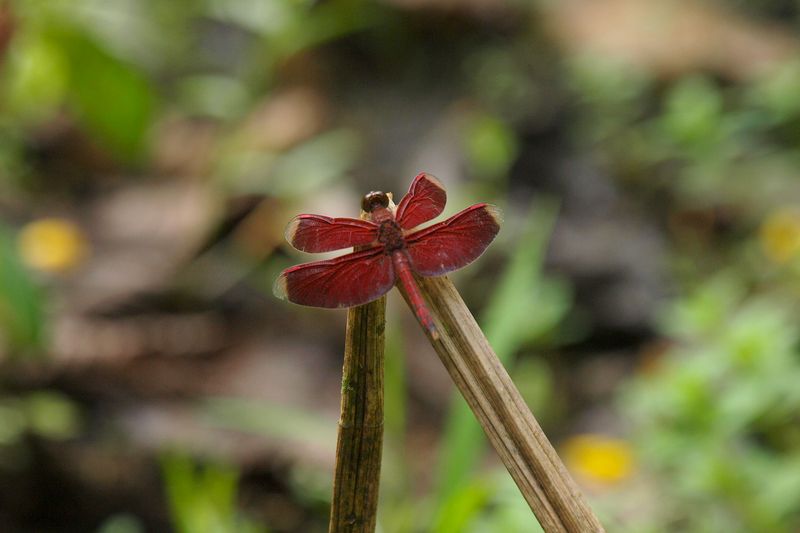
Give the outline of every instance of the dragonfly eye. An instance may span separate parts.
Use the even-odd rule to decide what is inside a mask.
[[[389,199],[386,193],[378,191],[372,191],[364,196],[362,200],[362,210],[370,214],[378,206],[386,208],[389,206]]]

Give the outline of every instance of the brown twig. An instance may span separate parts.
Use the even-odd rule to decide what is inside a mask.
[[[343,372],[341,411],[337,444],[334,483],[329,532],[370,533],[375,531],[378,500],[383,432],[383,383],[385,311],[386,298],[382,297],[376,301],[348,310]]]
[[[490,441],[546,532],[604,532],[603,527],[587,504],[555,451],[527,406],[452,283],[447,277],[418,278],[419,286],[430,307],[440,335],[439,339],[428,338],[456,385],[485,431]],[[405,299],[409,300],[402,288],[398,286]]]

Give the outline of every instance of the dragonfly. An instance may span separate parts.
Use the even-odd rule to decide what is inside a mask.
[[[285,269],[275,281],[273,292],[279,298],[301,305],[325,308],[341,308],[358,306],[380,298],[399,282],[405,290],[412,310],[421,326],[437,339],[438,333],[431,314],[413,276],[440,276],[468,265],[481,255],[499,232],[502,218],[497,207],[486,203],[475,204],[440,222],[421,228],[423,224],[436,218],[443,212],[446,202],[446,189],[435,176],[422,172],[415,177],[407,193],[396,206],[390,193],[371,191],[362,198],[362,218],[336,218],[312,214],[300,214],[292,219],[286,228],[286,240],[295,248],[303,252],[320,253],[353,247],[355,251],[334,258],[302,264]]]

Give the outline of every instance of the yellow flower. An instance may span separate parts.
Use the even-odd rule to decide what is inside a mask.
[[[572,437],[565,442],[562,448],[563,455],[566,463],[573,472],[589,481],[607,485],[618,483],[630,477],[635,467],[635,463],[631,447],[626,441],[598,435],[585,434]]]
[[[760,241],[765,253],[769,259],[778,264],[783,264],[796,257],[800,256],[800,209],[783,208],[770,215],[762,225],[760,231]]]
[[[18,249],[23,262],[30,267],[46,272],[64,272],[78,265],[85,257],[88,246],[83,233],[74,223],[65,219],[55,218],[44,218],[32,222],[23,227],[18,237]]]

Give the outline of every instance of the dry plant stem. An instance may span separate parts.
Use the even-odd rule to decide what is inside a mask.
[[[341,411],[337,444],[333,493],[329,532],[370,533],[375,531],[378,500],[383,431],[384,377],[384,339],[386,298],[382,297],[376,301],[348,309],[343,372]]]
[[[440,336],[439,340],[429,339],[444,365],[486,433],[490,441],[546,532],[601,532],[605,530],[589,507],[555,451],[527,406],[450,280],[445,277],[427,278],[416,277],[420,288],[431,309]]]

